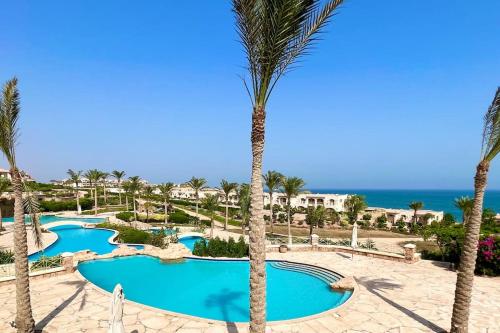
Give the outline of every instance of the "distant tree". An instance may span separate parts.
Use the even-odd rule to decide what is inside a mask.
[[[473,198],[471,198],[467,196],[463,196],[455,199],[454,202],[455,207],[461,210],[462,214],[462,222],[465,226],[469,219],[472,212],[473,204]]]
[[[319,228],[323,227],[326,214],[326,212],[323,206],[319,206],[315,207],[308,207],[307,210],[305,221],[309,226],[310,231],[310,235],[312,235],[314,227]]]
[[[377,224],[377,228],[382,229],[388,228],[387,227],[387,216],[384,214],[383,214],[376,218]]]
[[[288,220],[287,218],[288,226],[288,244],[292,246],[291,222],[291,199],[299,194],[302,189],[305,185],[305,183],[302,178],[296,177],[283,177],[281,184],[283,193],[285,193],[287,200],[287,214]]]
[[[168,183],[163,183],[158,186],[158,188],[164,201],[164,205],[165,223],[166,225],[168,222],[168,207],[170,200],[172,191],[175,185],[171,182],[166,182]]]
[[[245,183],[239,185],[238,192],[238,204],[240,208],[240,211],[242,223],[242,234],[245,235],[245,229],[248,225],[250,213],[250,204],[251,200],[250,195],[250,188],[249,184]]]
[[[70,168],[67,172],[70,178],[70,181],[75,184],[76,193],[77,213],[79,216],[81,213],[81,208],[79,198],[79,183],[81,183],[81,179],[82,171],[74,171],[71,169]]]
[[[233,182],[232,183],[227,181],[223,179],[220,184],[221,188],[224,193],[225,201],[225,219],[224,230],[227,230],[228,225],[229,211],[228,213],[229,207],[229,196],[232,191],[236,191],[237,187],[238,189],[238,184]]]
[[[128,199],[130,194],[131,194],[131,185],[130,181],[124,181],[122,184],[122,188],[124,192],[125,196],[125,203],[126,209],[128,212],[129,208],[129,203]]]
[[[199,199],[200,201],[199,192],[200,190],[206,187],[207,181],[203,178],[199,178],[193,177],[189,180],[187,184],[195,191],[196,207],[196,218],[199,219],[198,209]]]
[[[358,214],[366,208],[367,206],[365,202],[365,197],[361,195],[351,195],[345,200],[344,204],[344,208],[345,206],[347,216],[350,223],[350,224],[354,224],[358,219]]]
[[[211,230],[210,234],[210,238],[213,238],[214,226],[214,216],[219,204],[219,199],[217,195],[208,194],[203,198],[202,203],[203,208],[204,208],[209,212],[210,218]]]
[[[273,230],[274,225],[273,202],[273,194],[277,191],[278,191],[282,183],[284,176],[280,173],[279,172],[270,170],[265,174],[263,176],[264,182],[269,191],[270,203],[269,207],[270,211],[270,217],[271,233],[273,234],[274,232],[274,228]]]
[[[414,214],[413,215],[413,224],[417,224],[418,220],[418,216],[417,215],[419,210],[423,209],[424,205],[423,206],[423,202],[418,201],[414,201],[409,204],[409,208],[413,210]]]
[[[136,198],[136,194],[137,194],[141,191],[142,185],[141,180],[139,176],[131,176],[133,177],[129,177],[129,188],[132,195],[133,203],[134,219],[137,220]]]
[[[107,178],[111,175],[107,172],[100,171],[99,180],[101,181],[103,188],[103,190],[104,204],[107,205],[107,195],[106,186]]]
[[[457,276],[456,288],[451,323],[451,333],[464,333],[468,332],[468,325],[475,267],[476,263],[482,216],[484,194],[486,186],[490,164],[500,152],[500,86],[496,92],[495,96],[484,118],[484,126],[482,142],[481,157],[476,169],[476,174],[474,180],[474,202],[471,214],[466,226],[465,238]]]
[[[125,171],[121,171],[116,170],[112,171],[111,175],[117,180],[118,184],[119,200],[119,204],[122,205],[122,199],[121,192],[122,188],[121,187],[123,178],[125,177]],[[128,207],[127,208],[128,210]]]
[[[95,215],[99,214],[98,213],[98,192],[97,187],[101,177],[102,173],[98,170],[96,169],[92,169],[87,172],[86,175],[90,183],[94,185],[94,207]]]
[[[154,207],[153,203],[151,201],[152,197],[154,193],[154,188],[151,186],[148,185],[143,187],[144,196],[145,204],[144,202],[144,207],[146,211],[146,223],[149,222],[149,214],[150,210]]]
[[[454,224],[456,221],[454,215],[450,213],[445,213],[443,216],[443,218],[442,223],[447,225],[452,224]]]

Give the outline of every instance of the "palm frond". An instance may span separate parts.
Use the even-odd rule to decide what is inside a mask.
[[[20,108],[20,101],[19,92],[17,88],[17,78],[14,78],[6,82],[3,88],[2,95],[0,102],[0,148],[11,166],[16,165],[15,154],[15,149],[18,137],[18,130],[17,123],[19,118]]]
[[[42,237],[41,225],[39,217],[40,209],[39,203],[36,197],[34,197],[32,192],[25,182],[22,180],[23,192],[25,195],[23,198],[23,205],[24,211],[28,213],[30,217],[31,221],[33,236],[36,246],[40,249],[43,245],[43,241]]]
[[[495,96],[485,115],[484,120],[483,138],[482,147],[482,154],[481,152],[482,159],[489,161],[493,160],[500,151],[500,86],[496,92]]]

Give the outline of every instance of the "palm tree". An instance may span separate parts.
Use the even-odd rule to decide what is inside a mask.
[[[35,331],[35,323],[33,318],[30,297],[29,277],[27,234],[26,225],[24,219],[24,209],[26,208],[32,215],[31,226],[37,247],[42,247],[42,235],[38,217],[36,211],[38,207],[36,202],[32,200],[31,195],[26,196],[23,201],[23,191],[26,191],[26,187],[16,163],[16,150],[18,135],[19,134],[17,124],[19,119],[20,105],[19,92],[17,88],[17,79],[13,78],[4,85],[0,102],[0,148],[10,166],[10,172],[14,197],[14,244],[15,266],[16,302],[16,313],[15,324],[18,332],[31,333]]]
[[[224,230],[227,230],[228,225],[229,205],[229,198],[230,192],[234,191],[238,188],[238,184],[233,182],[234,183],[231,183],[223,179],[221,182],[221,188],[224,193],[225,199],[225,219]]]
[[[477,166],[476,173],[474,180],[474,202],[472,211],[468,222],[465,227],[465,237],[458,270],[455,294],[455,298],[451,322],[451,333],[468,332],[468,324],[471,298],[474,275],[481,222],[482,218],[484,194],[487,182],[489,167],[491,162],[500,152],[500,86],[496,92],[495,96],[484,118],[484,125],[481,155],[480,161]]]
[[[130,191],[132,193],[134,217],[135,220],[137,220],[136,200],[136,193],[137,193],[141,190],[142,186],[141,180],[139,176],[131,176],[133,177],[129,177],[129,181]]]
[[[314,227],[318,228],[323,226],[326,213],[326,209],[322,206],[318,206],[316,207],[308,207],[305,222],[309,225],[310,229],[310,236],[312,235]]]
[[[93,188],[92,190],[93,181],[92,177],[93,177],[91,170],[89,170],[82,175],[86,178],[87,178],[88,181],[90,186],[90,197],[92,200],[93,196]]]
[[[273,228],[274,224],[273,217],[273,193],[277,191],[281,185],[283,179],[283,175],[279,172],[270,170],[265,174],[263,176],[264,181],[267,188],[268,188],[270,200],[270,215],[271,231],[272,235],[274,233]]]
[[[214,218],[215,212],[218,207],[219,203],[219,197],[216,195],[208,194],[203,198],[202,203],[201,201],[203,207],[209,212],[210,218],[211,230],[210,234],[210,238],[213,238],[214,226]]]
[[[71,169],[70,168],[67,172],[70,177],[70,181],[74,183],[75,184],[76,192],[77,213],[79,216],[81,213],[81,208],[79,200],[79,184],[81,181],[81,179],[82,171],[74,171]]]
[[[104,203],[106,206],[107,204],[107,199],[106,184],[107,178],[108,178],[110,174],[109,173],[100,171],[99,178],[102,182],[103,189]]]
[[[151,186],[148,185],[143,188],[145,204],[144,203],[144,207],[146,211],[146,223],[150,222],[149,221],[149,214],[150,208],[154,207],[153,206],[152,202],[150,201],[154,192],[154,188]]]
[[[469,219],[472,211],[474,201],[473,200],[473,199],[467,196],[463,196],[459,198],[454,199],[454,206],[462,211],[462,219],[464,228]]]
[[[122,188],[124,192],[125,196],[125,204],[127,212],[129,210],[129,206],[128,197],[131,193],[131,185],[130,181],[124,181],[122,184]]]
[[[248,223],[249,218],[250,214],[250,201],[251,203],[250,194],[250,188],[249,184],[244,183],[239,186],[238,191],[238,204],[240,208],[241,219],[242,221],[241,225],[242,229],[242,234],[245,235],[245,229]]]
[[[198,219],[198,211],[199,195],[199,191],[204,188],[206,187],[206,185],[207,181],[203,178],[198,178],[192,177],[188,182],[187,184],[195,191],[196,207],[196,216]]]
[[[3,177],[1,178],[0,179],[0,198],[3,193],[8,191],[11,185],[10,181],[7,179]],[[2,232],[3,228],[2,218],[1,205],[0,207],[0,233]]]
[[[282,189],[286,196],[287,200],[287,211],[288,233],[288,243],[291,247],[292,244],[291,223],[291,199],[299,194],[299,193],[305,185],[305,182],[301,178],[297,177],[283,177],[281,183]]]
[[[171,182],[166,182],[168,183],[163,183],[159,185],[158,186],[158,190],[159,189],[164,200],[164,204],[165,224],[169,223],[168,222],[168,206],[171,196],[172,191],[175,185]]]
[[[121,188],[121,184],[122,180],[125,176],[126,175],[125,171],[123,171],[113,170],[111,174],[117,181],[118,183],[119,201],[120,206],[122,205]],[[128,210],[128,207],[127,208]]]
[[[365,202],[364,196],[360,195],[351,195],[345,200],[344,205],[347,215],[349,222],[352,224],[356,223],[358,218],[359,212],[363,211],[366,207],[367,206]]]
[[[413,223],[414,225],[417,224],[418,218],[417,214],[419,210],[423,209],[424,205],[423,202],[418,201],[414,201],[409,204],[409,208],[413,210]]]
[[[86,173],[86,177],[88,178],[90,183],[94,185],[94,207],[95,215],[99,214],[98,213],[98,198],[97,187],[102,173],[99,170],[95,169],[91,169]]]
[[[279,80],[301,56],[307,53],[317,34],[328,21],[337,7],[341,4],[344,0],[330,0],[321,9],[319,0],[280,0],[276,1],[244,0],[233,0],[233,9],[240,38],[246,54],[251,81],[250,87],[245,82],[245,87],[251,98],[253,111],[251,131],[252,153],[251,200],[250,217],[250,333],[261,333],[265,331],[266,321],[265,225],[263,217],[263,210],[262,161],[264,149],[266,105],[273,90]]]

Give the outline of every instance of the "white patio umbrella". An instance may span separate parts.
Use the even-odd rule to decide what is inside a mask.
[[[353,226],[352,232],[351,247],[353,249],[352,254],[352,258],[353,260],[354,249],[357,248],[358,238],[358,226],[356,222],[355,222]]]
[[[122,286],[119,284],[117,284],[114,289],[112,296],[111,305],[110,317],[109,324],[108,333],[125,333],[125,331],[122,320],[123,314],[124,295]]]

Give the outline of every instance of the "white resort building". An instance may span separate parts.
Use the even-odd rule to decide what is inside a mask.
[[[413,222],[414,211],[410,209],[395,209],[391,208],[371,207],[366,208],[366,212],[371,214],[375,218],[384,214],[386,215],[388,223],[393,224],[402,221],[408,224]],[[425,225],[429,224],[433,222],[439,222],[443,220],[444,215],[444,211],[422,210],[417,210],[417,221]]]
[[[323,206],[327,209],[333,209],[338,212],[344,212],[344,204],[349,195],[347,194],[325,194],[301,193],[297,196],[290,199],[290,206],[295,208],[300,207],[304,208],[311,207]],[[283,207],[287,205],[287,198],[285,194],[277,192],[279,193],[273,193],[273,205],[277,204]],[[270,204],[270,197],[269,193],[264,193],[264,205],[266,206]]]

